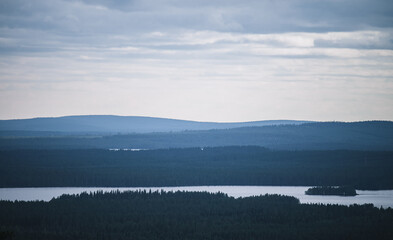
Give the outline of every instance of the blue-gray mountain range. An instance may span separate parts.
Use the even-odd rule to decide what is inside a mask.
[[[19,149],[147,149],[201,147],[234,146],[262,146],[270,149],[285,150],[335,150],[339,149],[356,150],[382,150],[393,151],[393,121],[337,122],[313,122],[284,120],[235,123],[224,123],[198,122],[168,119],[144,117],[96,116],[70,116],[57,118],[42,118],[18,120],[6,120],[0,121],[0,149],[6,150]]]
[[[132,133],[171,132],[176,132],[190,130],[231,129],[229,128],[251,127],[291,124],[302,124],[310,121],[278,120],[257,121],[247,122],[224,123],[212,122],[201,122],[162,118],[130,116],[96,115],[87,115],[83,116],[70,116],[50,118],[36,118],[28,119],[6,120],[0,120],[0,131],[6,131],[10,134],[18,134],[17,131],[30,132],[30,134],[39,134],[36,132],[48,132],[61,134],[68,133],[119,133],[123,134]],[[13,131],[17,132],[11,133]]]

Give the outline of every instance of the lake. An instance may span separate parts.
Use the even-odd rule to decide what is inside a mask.
[[[105,191],[119,190],[120,191],[128,191],[147,190],[158,191],[162,190],[167,191],[194,191],[221,192],[236,198],[254,196],[268,194],[277,194],[293,196],[299,199],[301,203],[342,204],[340,205],[362,204],[371,203],[378,207],[388,208],[389,207],[393,208],[393,190],[365,191],[356,190],[359,195],[351,197],[331,196],[311,196],[304,193],[309,187],[285,186],[188,186],[184,187],[163,187],[141,188],[121,188],[85,187],[31,188],[0,188],[0,200],[23,201],[32,201],[37,200],[48,201],[63,194],[78,194],[84,192],[92,192],[100,190]]]

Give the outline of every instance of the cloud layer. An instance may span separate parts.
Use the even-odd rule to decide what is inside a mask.
[[[99,114],[144,115],[199,120],[222,121],[236,121],[272,119],[345,120],[393,119],[393,13],[393,4],[388,1],[319,1],[303,0],[281,1],[114,1],[107,0],[95,1],[44,1],[3,0],[0,4],[0,115],[1,119],[78,114]]]

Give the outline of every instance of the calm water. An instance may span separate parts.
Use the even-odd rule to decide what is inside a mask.
[[[168,187],[146,188],[80,188],[72,187],[50,188],[0,188],[0,200],[11,200],[28,201],[39,200],[48,201],[63,194],[76,194],[84,192],[93,192],[98,190],[109,191],[116,190],[125,191],[129,190],[133,191],[140,190],[154,191],[158,190],[171,191],[197,191],[218,192],[222,192],[236,198],[268,194],[277,194],[293,196],[299,199],[301,203],[343,204],[343,205],[373,203],[376,207],[393,208],[393,190],[373,191],[362,191],[356,190],[359,195],[352,197],[328,196],[313,196],[305,195],[304,192],[310,187],[301,187],[285,186],[281,187],[273,186],[195,186],[191,187]]]

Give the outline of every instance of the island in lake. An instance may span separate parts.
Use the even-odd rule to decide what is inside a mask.
[[[347,196],[356,196],[357,194],[355,188],[348,186],[321,186],[317,187],[314,187],[310,188],[307,190],[305,192],[306,195],[328,195]]]

